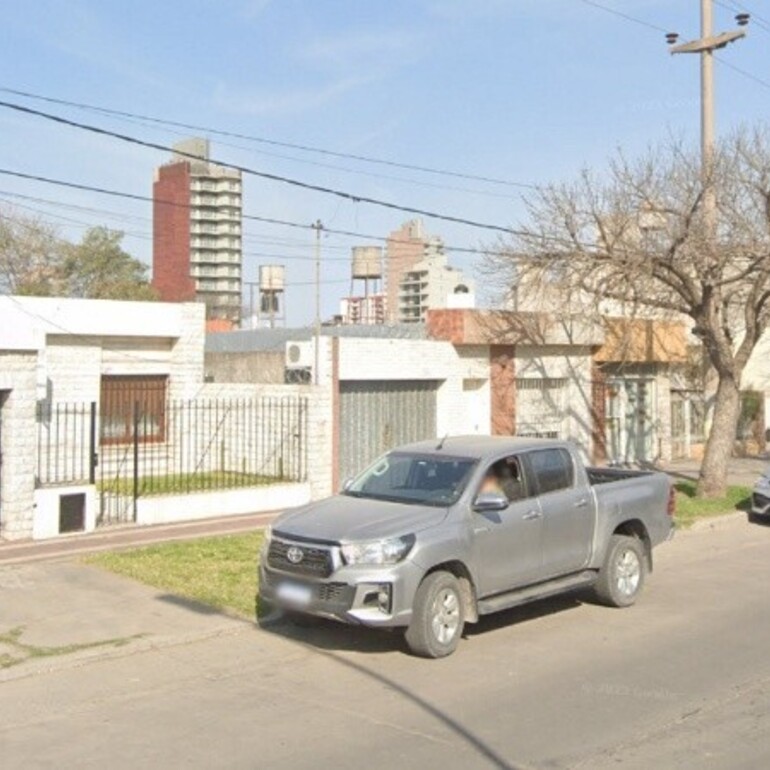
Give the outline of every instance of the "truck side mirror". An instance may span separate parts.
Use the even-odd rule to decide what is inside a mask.
[[[354,480],[352,477],[349,477],[344,480],[342,484],[342,491],[345,491],[349,489],[352,484]]]
[[[504,494],[497,492],[482,492],[476,498],[473,504],[473,510],[478,512],[497,511],[505,510],[509,506],[509,502],[507,498]]]

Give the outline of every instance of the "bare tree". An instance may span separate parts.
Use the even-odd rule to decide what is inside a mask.
[[[486,267],[504,294],[517,291],[528,299],[528,305],[570,312],[686,319],[717,379],[712,426],[699,476],[698,495],[713,496],[723,493],[741,407],[740,388],[742,373],[761,335],[770,327],[770,135],[766,130],[743,131],[726,140],[718,150],[709,179],[703,179],[698,157],[674,141],[634,162],[619,153],[604,176],[586,171],[574,183],[547,186],[528,200],[528,224],[522,233],[490,250]],[[704,214],[704,187],[714,185],[718,197],[716,222]]]

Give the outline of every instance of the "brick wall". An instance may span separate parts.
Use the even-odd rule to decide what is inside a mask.
[[[432,309],[427,314],[426,324],[429,337],[439,340],[445,340],[457,345],[465,344],[465,322],[467,311],[460,309]]]
[[[515,347],[508,345],[493,345],[489,347],[490,363],[490,390],[491,434],[496,435],[515,435],[516,417],[515,410],[516,404],[515,381],[516,376]]]
[[[35,420],[36,398],[36,371],[37,357],[35,353],[0,352],[0,439],[2,443],[3,463],[0,469],[0,538],[11,540],[31,537],[33,528],[34,498],[34,470],[36,463],[36,439]]]
[[[158,292],[161,300],[175,302],[195,300],[195,285],[190,276],[190,172],[188,163],[175,163],[159,167],[153,187],[153,271],[152,284]]]

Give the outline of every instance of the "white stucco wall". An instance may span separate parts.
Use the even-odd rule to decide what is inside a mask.
[[[490,428],[489,355],[487,346],[466,346],[456,347],[449,342],[432,340],[349,338],[341,338],[340,342],[339,365],[339,380],[344,381],[384,381],[415,380],[438,381],[436,430],[438,435],[459,435],[473,433],[489,434]]]
[[[193,303],[180,304],[2,296],[0,300],[0,391],[6,392],[2,414],[4,463],[0,485],[0,536],[11,539],[29,537],[44,530],[50,535],[50,523],[33,523],[37,450],[36,406],[38,401],[85,404],[99,401],[102,375],[125,374],[166,374],[169,378],[170,398],[193,398],[203,384],[205,306]]]
[[[563,395],[565,412],[561,428],[562,437],[575,442],[580,448],[586,460],[590,455],[592,432],[591,399],[592,395],[591,382],[592,361],[590,348],[584,348],[561,346],[516,346],[516,379],[563,379],[567,381]],[[523,422],[527,416],[521,412],[521,399],[517,399],[517,423]]]
[[[0,469],[0,538],[10,540],[31,537],[33,524],[36,453],[36,424],[35,419],[36,399],[36,354],[32,351],[0,351],[0,438],[2,445],[3,460]]]

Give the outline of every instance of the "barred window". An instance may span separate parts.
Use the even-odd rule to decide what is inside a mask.
[[[134,425],[136,420],[138,439],[143,442],[160,442],[165,440],[166,424],[166,411],[167,375],[130,375],[108,376],[101,377],[101,428],[100,433],[102,443],[130,443],[134,437]]]

